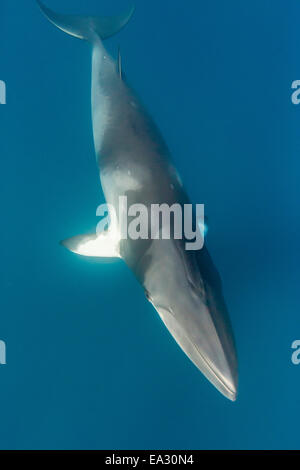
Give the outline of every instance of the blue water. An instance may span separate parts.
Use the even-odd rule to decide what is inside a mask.
[[[7,344],[7,365],[0,367],[0,449],[254,449],[299,448],[300,367],[291,363],[291,343],[300,337],[299,304],[299,200],[300,108],[291,103],[291,82],[300,78],[300,4],[298,0],[205,1],[137,0],[137,11],[129,26],[106,45],[114,55],[120,43],[125,73],[161,127],[193,203],[205,203],[209,222],[208,247],[221,274],[237,344],[240,373],[239,399],[233,404],[213,388],[176,345],[125,264],[121,262],[105,263],[77,257],[58,246],[59,239],[94,230],[96,207],[103,201],[94,155],[90,114],[90,46],[74,39],[55,29],[41,14],[34,1],[0,1],[0,79],[7,83],[7,106],[0,105],[1,193],[1,229],[0,338]],[[118,13],[128,5],[128,1],[68,0],[47,0],[52,9],[74,13]]]

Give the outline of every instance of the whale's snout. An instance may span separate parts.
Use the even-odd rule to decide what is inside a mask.
[[[169,309],[158,307],[156,308],[161,318],[176,341],[189,358],[204,375],[216,388],[221,393],[231,401],[235,401],[237,396],[238,383],[237,362],[236,353],[232,338],[225,324],[223,330],[218,333],[213,317],[203,303],[200,309],[193,305],[190,311],[188,305],[176,311],[176,307]]]
[[[236,401],[238,385],[238,371],[236,350],[219,278],[205,249],[198,255],[189,254],[179,249],[177,243],[157,242],[148,253],[151,257],[151,263],[144,272],[144,285],[151,301],[166,326],[176,341],[189,358],[211,383],[226,397],[232,401]],[[144,267],[148,265],[144,261]]]

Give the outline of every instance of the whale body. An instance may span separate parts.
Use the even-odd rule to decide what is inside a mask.
[[[223,295],[220,277],[205,246],[200,250],[187,250],[183,239],[122,239],[118,231],[122,216],[119,212],[117,221],[102,233],[79,235],[66,240],[61,243],[71,251],[80,255],[102,257],[120,257],[125,261],[145,290],[146,298],[151,302],[169,331],[185,353],[204,375],[221,393],[232,401],[236,400],[238,376],[236,351],[231,327]],[[56,13],[37,0],[42,11],[51,22],[66,33],[89,42],[92,47],[92,117],[95,148],[101,183],[107,203],[116,208],[120,197],[127,197],[128,205],[141,204],[149,208],[152,204],[184,205],[190,203],[179,176],[172,163],[168,148],[157,126],[123,76],[120,54],[116,61],[106,51],[103,41],[121,30],[130,21],[134,8],[117,17],[71,16]]]

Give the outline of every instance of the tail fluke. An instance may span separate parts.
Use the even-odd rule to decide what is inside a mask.
[[[134,6],[130,8],[127,12],[122,15],[113,17],[82,16],[76,16],[59,14],[51,10],[47,7],[39,0],[37,0],[38,5],[47,18],[56,26],[63,31],[78,38],[92,42],[97,35],[102,39],[106,39],[118,33],[130,20],[135,10]]]

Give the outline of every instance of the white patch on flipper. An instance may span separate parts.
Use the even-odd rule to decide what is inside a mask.
[[[60,243],[72,252],[84,256],[91,257],[116,258],[120,258],[120,235],[118,230],[110,228],[110,229],[99,234],[96,233],[76,236],[65,240]]]

